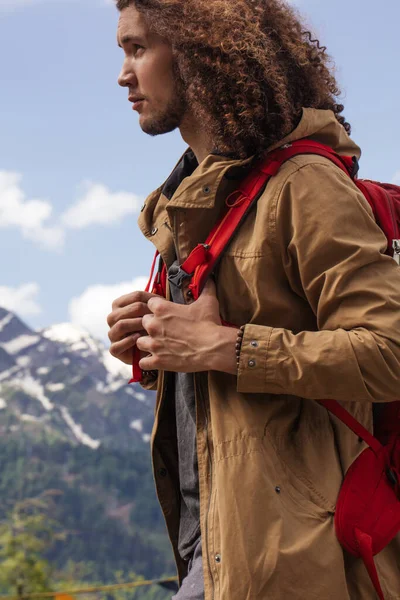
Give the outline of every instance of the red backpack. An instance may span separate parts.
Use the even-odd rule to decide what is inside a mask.
[[[374,424],[374,436],[335,400],[319,400],[321,404],[360,437],[368,446],[352,464],[346,474],[337,501],[335,517],[335,525],[337,536],[342,546],[350,553],[363,559],[373,584],[380,600],[384,599],[373,557],[380,552],[393,540],[400,530],[400,401],[384,404],[378,418]],[[225,201],[229,209],[212,230],[205,243],[197,246],[181,266],[177,276],[178,283],[190,279],[189,292],[194,300],[198,298],[208,278],[215,268],[224,251],[251,209],[263,192],[269,180],[276,175],[283,163],[295,156],[302,154],[312,154],[325,157],[334,163],[349,176],[363,193],[372,208],[377,223],[385,234],[388,242],[386,254],[392,256],[400,266],[400,187],[392,185],[357,179],[358,163],[356,158],[337,155],[330,147],[305,139],[284,146],[268,154],[264,160],[258,163],[236,191]],[[165,297],[167,273],[165,265],[159,270],[151,289],[158,252],[156,253],[147,290]],[[132,382],[141,382],[142,373],[138,365],[140,353],[134,349]]]

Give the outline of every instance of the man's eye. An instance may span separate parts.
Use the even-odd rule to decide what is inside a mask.
[[[140,51],[144,49],[143,46],[141,46],[137,44],[133,44],[133,52],[135,55]]]

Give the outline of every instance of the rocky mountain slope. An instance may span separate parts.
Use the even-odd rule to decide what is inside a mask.
[[[33,331],[13,313],[0,307],[0,521],[7,518],[8,511],[21,500],[56,491],[53,517],[68,534],[52,549],[50,558],[54,568],[63,572],[69,564],[83,565],[87,581],[111,583],[133,571],[148,578],[174,574],[174,565],[162,515],[156,500],[150,462],[150,434],[153,420],[154,393],[146,392],[138,385],[128,385],[130,369],[111,358],[103,343],[95,339],[87,332],[67,324],[56,325],[42,331]]]
[[[121,449],[129,449],[149,442],[153,416],[154,394],[144,391],[137,385],[128,385],[130,369],[111,357],[103,343],[95,339],[86,331],[67,323],[54,326],[39,332],[33,331],[14,314],[0,307],[0,433],[30,428],[41,428],[73,443],[85,445],[95,450],[101,445]]]

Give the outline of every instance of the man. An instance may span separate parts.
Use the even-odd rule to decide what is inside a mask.
[[[376,597],[362,561],[345,553],[336,539],[333,516],[344,473],[364,447],[353,433],[333,418],[314,400],[332,397],[342,402],[367,428],[372,428],[372,403],[398,400],[400,357],[400,271],[393,260],[384,254],[386,242],[366,201],[349,178],[328,160],[317,156],[299,156],[285,163],[263,192],[221,260],[214,285],[210,280],[200,298],[194,303],[186,287],[174,284],[174,275],[196,244],[203,242],[225,207],[225,202],[251,168],[254,161],[269,150],[305,137],[327,144],[341,154],[359,157],[359,149],[349,137],[350,127],[341,114],[344,108],[335,101],[339,91],[324,49],[304,30],[295,11],[281,0],[119,0],[118,42],[126,55],[118,83],[126,88],[143,131],[154,136],[178,129],[189,147],[164,185],[148,197],[138,222],[142,231],[155,245],[169,271],[168,300],[138,291],[116,300],[109,318],[111,354],[130,365],[135,344],[143,354],[139,365],[145,372],[144,386],[158,391],[152,446],[156,490],[165,516],[182,585],[175,599],[236,600],[292,599],[371,600]],[[397,539],[376,558],[386,597],[400,598],[400,553]],[[243,339],[236,328],[223,327],[220,319],[244,327]]]

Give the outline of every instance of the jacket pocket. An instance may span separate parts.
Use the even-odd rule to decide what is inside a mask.
[[[296,468],[283,458],[271,436],[266,431],[264,439],[264,451],[268,453],[269,457],[273,462],[278,476],[281,481],[281,485],[276,484],[283,499],[286,491],[292,502],[310,514],[321,518],[325,518],[329,515],[334,515],[336,508],[336,495],[334,501],[329,499],[317,489],[315,485],[309,478],[305,476],[303,469],[296,471]],[[337,491],[339,493],[340,484]]]

